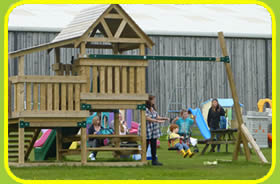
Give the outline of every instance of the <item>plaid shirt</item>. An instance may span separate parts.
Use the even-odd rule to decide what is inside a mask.
[[[160,127],[159,123],[152,122],[148,121],[146,121],[146,139],[156,139],[160,137],[161,135]],[[146,109],[146,117],[149,117],[153,119],[156,119],[158,115],[158,113],[154,110],[151,112],[147,107]],[[141,123],[138,129],[138,135],[141,135]]]

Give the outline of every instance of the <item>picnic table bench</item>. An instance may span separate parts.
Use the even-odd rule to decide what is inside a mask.
[[[226,152],[228,152],[228,144],[235,144],[236,140],[234,133],[237,132],[237,129],[219,129],[211,131],[211,137],[210,139],[198,140],[198,144],[205,144],[205,146],[202,151],[201,154],[202,155],[205,153],[209,146],[209,145],[213,145],[211,148],[210,152],[214,152],[216,145],[221,144],[225,144],[226,146]],[[219,135],[219,138],[217,139],[216,140],[216,135]]]

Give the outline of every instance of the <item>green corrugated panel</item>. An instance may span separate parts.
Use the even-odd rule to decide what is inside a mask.
[[[42,147],[36,147],[34,151],[34,156],[36,161],[40,161],[45,160],[45,158],[53,142],[54,140],[55,142],[56,135],[56,131],[54,130],[52,130],[49,136],[46,141]]]

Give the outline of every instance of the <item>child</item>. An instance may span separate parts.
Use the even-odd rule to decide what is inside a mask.
[[[190,159],[194,154],[195,153],[192,153],[188,146],[184,143],[180,143],[180,139],[182,138],[182,139],[184,138],[179,136],[181,135],[177,134],[179,130],[179,129],[178,125],[174,124],[172,124],[171,123],[170,128],[171,133],[169,137],[171,140],[171,145],[177,148],[182,154],[184,158],[188,156],[189,156]]]
[[[177,124],[179,128],[179,132],[178,134],[184,137],[184,143],[190,137],[191,133],[191,128],[196,121],[196,117],[192,115],[192,113],[191,112],[184,109],[183,109],[180,114],[181,114],[181,117],[177,117],[171,122]]]
[[[89,128],[88,130],[88,134],[92,134],[96,135],[100,133],[99,132],[104,128],[102,126],[101,128],[101,123],[99,118],[100,117],[96,116],[92,119],[92,124]],[[104,139],[101,139],[89,138],[88,145],[89,143],[89,147],[99,147],[104,145],[103,140]],[[94,151],[89,155],[89,157],[91,160],[95,160],[96,158],[97,153],[98,152]]]

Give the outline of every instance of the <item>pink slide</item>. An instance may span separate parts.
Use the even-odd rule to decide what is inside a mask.
[[[49,136],[52,130],[53,129],[48,129],[48,130],[44,132],[42,136],[41,135],[40,139],[38,139],[35,143],[33,147],[42,147]]]
[[[139,124],[136,122],[132,121],[131,124],[131,128],[129,132],[131,134],[137,134]]]

